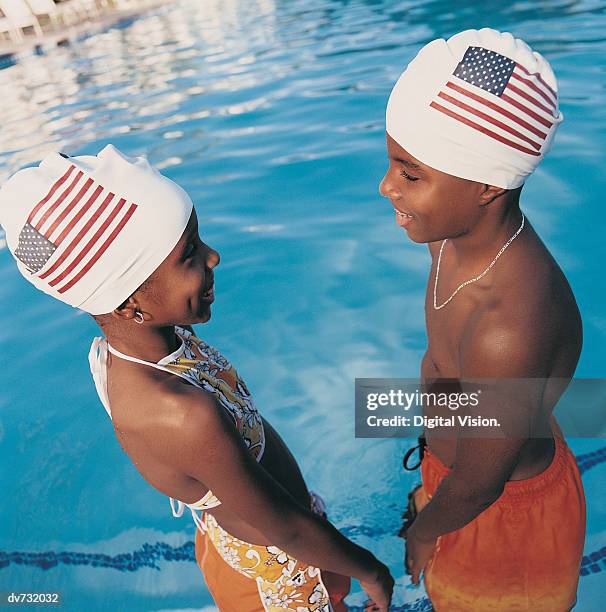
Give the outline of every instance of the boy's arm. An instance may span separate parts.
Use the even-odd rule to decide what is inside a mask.
[[[531,329],[518,324],[505,326],[485,319],[483,324],[478,324],[461,354],[461,379],[499,379],[492,392],[484,387],[479,405],[475,409],[477,416],[498,418],[499,423],[512,425],[501,430],[502,438],[459,437],[453,467],[441,482],[431,500],[418,515],[410,530],[419,540],[428,542],[444,534],[463,527],[498,499],[518,462],[521,449],[527,440],[528,426],[540,409],[543,385],[537,379],[546,377],[540,366],[545,348],[545,340],[537,337],[537,327]],[[520,379],[536,376],[525,384],[507,384],[506,379]],[[461,386],[465,392],[472,390],[462,382]]]

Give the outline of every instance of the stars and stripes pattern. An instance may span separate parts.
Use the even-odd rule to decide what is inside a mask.
[[[117,196],[72,164],[67,170],[51,187],[30,213],[20,233],[15,256],[28,267],[29,271],[61,294],[72,288],[85,277],[130,221],[138,206]]]
[[[511,59],[485,48],[470,46],[450,78],[430,104],[432,108],[507,146],[532,156],[539,156],[542,145],[557,118],[557,94],[538,73],[532,73],[523,66]]]

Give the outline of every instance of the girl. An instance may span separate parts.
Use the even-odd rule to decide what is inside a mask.
[[[195,553],[209,590],[222,612],[253,612],[265,610],[322,611],[347,609],[342,601],[349,590],[349,575],[359,580],[376,610],[386,611],[394,584],[387,568],[371,554],[341,535],[327,519],[321,499],[308,490],[297,463],[280,436],[259,413],[243,380],[225,357],[196,336],[191,324],[209,321],[214,297],[214,274],[220,255],[199,238],[197,216],[191,200],[181,188],[152,168],[144,158],[128,158],[110,144],[97,155],[72,158],[53,152],[37,167],[24,169],[12,176],[0,192],[0,212],[9,248],[22,274],[39,289],[92,315],[106,337],[95,337],[88,357],[99,396],[112,420],[118,440],[142,476],[155,488],[169,496],[174,515],[180,516],[187,505],[196,524]]]

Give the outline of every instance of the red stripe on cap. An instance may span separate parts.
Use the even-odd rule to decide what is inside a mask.
[[[463,109],[506,131],[512,135],[525,141],[535,149],[540,150],[541,144],[534,141],[523,133],[519,132],[506,124],[483,112],[442,92],[439,92],[438,96]]]
[[[512,113],[496,104],[471,91],[467,91],[464,87],[460,87],[455,83],[448,81],[446,86],[476,101],[501,114],[531,132],[543,140],[548,135],[543,132],[523,119],[521,119]]]
[[[552,112],[555,111],[556,105],[554,101],[542,90],[534,83],[524,78],[513,72],[511,76],[523,83],[528,87],[540,95],[547,103],[552,108]]]
[[[532,73],[523,66],[519,64],[515,65],[520,68],[523,72],[529,76],[533,76],[537,78],[553,95],[557,100],[557,93],[546,83],[538,72]]]
[[[120,199],[113,209],[94,234],[92,238],[83,246],[81,250],[63,272],[54,278],[48,284],[53,287],[64,279],[82,260],[87,253],[88,253],[120,211],[126,201],[124,198],[120,198]]]
[[[501,95],[501,99],[506,101],[531,117],[536,121],[540,123],[549,129],[552,127],[553,123],[539,115],[532,110],[528,108],[513,98],[504,93]]]
[[[99,185],[90,197],[87,202],[83,205],[70,222],[63,230],[59,236],[53,241],[55,245],[59,246],[68,234],[76,225],[86,212],[96,200],[101,192],[103,191],[103,187]]]
[[[507,86],[505,90],[510,90],[514,92],[518,95],[545,112],[553,116],[552,110],[548,108],[536,99],[520,89],[514,85],[510,81]]]
[[[49,281],[49,285],[54,286],[67,277],[92,248],[102,235],[122,208],[126,200],[122,197],[95,233],[83,247],[66,269],[51,281]]]
[[[47,194],[36,206],[30,213],[26,221],[31,224],[33,218],[44,204],[46,204],[50,198],[54,195],[59,188],[68,178],[71,174],[75,167],[74,165],[71,165],[64,175],[57,180],[53,185]]]
[[[93,182],[92,178],[89,178],[75,197],[65,208],[60,214],[50,227],[49,229],[44,232],[44,237],[50,240],[50,237],[53,232],[69,213],[80,201],[88,190]]]
[[[40,279],[45,279],[57,269],[75,248],[100,216],[113,198],[115,197],[113,193],[110,192],[101,204],[71,242],[65,249],[60,256],[50,268],[39,276]]]
[[[506,109],[501,107],[493,102],[486,99],[451,82],[449,82],[445,85],[450,88],[476,101],[481,103],[511,120],[515,122],[542,139],[546,138],[547,134],[510,112]]]
[[[133,214],[138,205],[132,204],[131,205],[119,223],[114,229],[110,235],[87,263],[75,277],[64,286],[58,290],[59,293],[63,293],[69,289],[81,279],[91,268],[94,264],[111,244],[122,230]]]
[[[539,157],[540,153],[526,148],[519,144],[509,140],[490,130],[452,111],[433,101],[429,105],[439,111],[490,137],[506,145],[531,155]]]
[[[74,188],[75,186],[83,175],[83,171],[79,171],[75,177],[67,188],[59,197],[44,213],[40,220],[34,225],[35,229],[41,233],[41,228],[44,223],[50,215],[56,208],[59,205],[64,201]]]

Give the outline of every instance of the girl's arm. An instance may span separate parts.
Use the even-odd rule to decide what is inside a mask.
[[[157,432],[157,439],[162,440],[159,450],[164,461],[168,461],[210,489],[221,500],[223,507],[264,534],[268,540],[294,557],[308,564],[343,575],[354,577],[371,588],[377,600],[377,588],[386,602],[391,594],[389,570],[370,552],[347,539],[331,524],[298,503],[283,486],[279,483],[252,457],[229,415],[212,397],[193,387],[182,387],[177,395],[173,394],[167,401],[172,404],[171,413],[180,415],[171,426],[163,426],[162,432]]]

